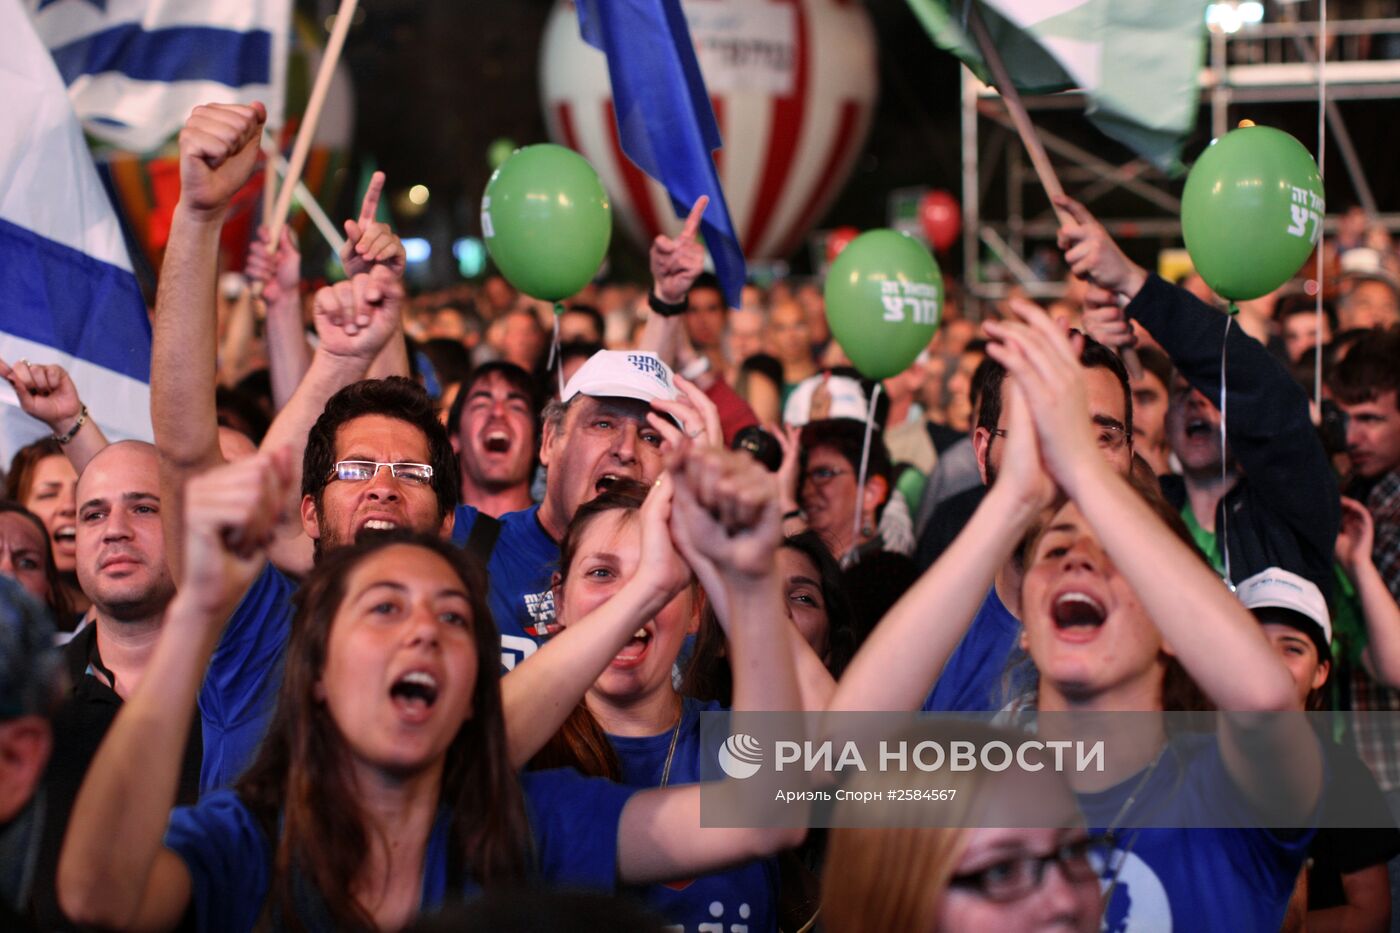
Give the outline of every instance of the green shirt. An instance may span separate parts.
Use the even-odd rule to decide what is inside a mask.
[[[1196,518],[1189,502],[1182,506],[1181,515],[1197,547],[1207,558],[1212,567],[1220,574],[1224,575],[1224,554],[1217,534],[1212,531],[1208,531],[1201,527]]]

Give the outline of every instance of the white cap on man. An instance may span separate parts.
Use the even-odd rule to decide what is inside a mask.
[[[600,350],[587,360],[568,381],[561,395],[561,401],[566,404],[579,394],[595,397],[617,397],[634,399],[649,403],[658,399],[675,400],[678,396],[671,369],[654,353],[642,351],[622,351]]]

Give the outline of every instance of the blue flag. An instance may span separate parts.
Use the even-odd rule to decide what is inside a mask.
[[[745,259],[728,210],[711,153],[723,145],[679,0],[577,0],[582,40],[606,54],[622,150],[638,168],[667,188],[677,217],[685,217],[701,195],[708,195],[711,201],[702,219],[702,232],[729,307],[739,307],[746,274]]]

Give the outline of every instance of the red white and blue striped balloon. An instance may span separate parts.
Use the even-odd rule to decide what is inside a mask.
[[[714,155],[738,237],[748,259],[776,259],[790,255],[839,193],[865,143],[878,91],[875,33],[869,17],[859,0],[682,0],[725,146]],[[576,10],[569,0],[560,0],[551,13],[541,46],[541,85],[550,138],[583,154],[598,172],[629,235],[644,249],[657,233],[675,234],[681,226],[662,187],[647,177],[625,157],[618,142],[605,57],[580,39]]]

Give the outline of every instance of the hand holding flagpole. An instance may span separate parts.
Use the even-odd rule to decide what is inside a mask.
[[[1011,77],[977,9],[977,4],[974,0],[967,5],[968,26],[1006,107],[1009,115],[1029,155],[1039,181],[1051,201],[1061,227],[1075,224],[1075,218],[1060,204],[1066,199],[1066,195]],[[1130,347],[1122,349],[1121,356],[1132,378],[1141,378],[1143,372],[1141,363],[1135,350]]]

